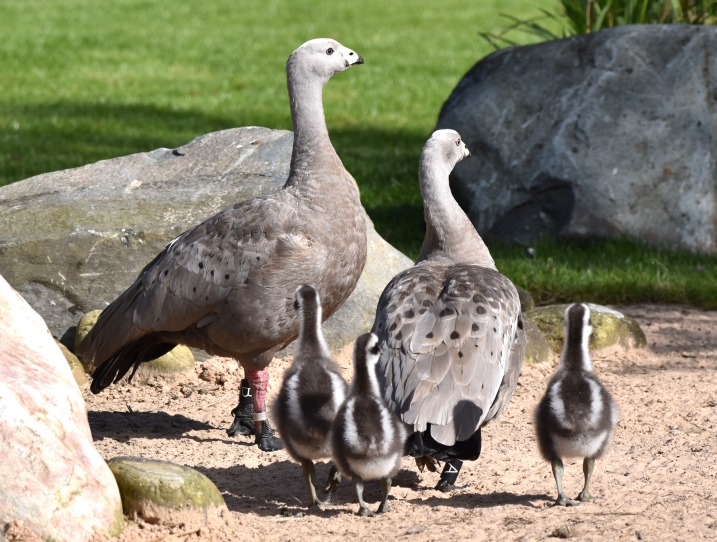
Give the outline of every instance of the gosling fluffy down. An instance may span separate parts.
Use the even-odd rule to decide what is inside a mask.
[[[558,489],[557,505],[572,506],[580,504],[566,497],[562,488],[563,458],[584,457],[585,486],[576,500],[581,501],[593,500],[589,490],[589,485],[595,460],[603,456],[611,442],[618,419],[619,411],[612,397],[593,372],[588,347],[588,343],[592,328],[589,306],[583,304],[575,304],[568,307],[565,313],[565,340],[560,364],[536,410],[535,425],[540,452],[551,464]]]
[[[360,506],[358,515],[371,515],[380,514],[389,510],[386,503],[391,484],[391,477],[397,473],[401,462],[406,434],[404,427],[398,419],[387,407],[380,394],[376,375],[376,365],[379,357],[378,338],[372,333],[366,333],[356,339],[354,351],[354,376],[347,396],[336,417],[333,428],[333,458],[340,472],[352,479]],[[382,500],[376,514],[370,512],[363,502],[363,484],[364,480],[381,480]]]

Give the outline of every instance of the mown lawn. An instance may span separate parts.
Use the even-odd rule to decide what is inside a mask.
[[[137,152],[180,145],[204,133],[237,126],[254,125],[291,129],[284,66],[288,54],[303,41],[315,37],[333,37],[365,56],[366,64],[335,77],[324,91],[327,120],[334,145],[361,187],[362,199],[379,232],[401,250],[415,258],[423,236],[422,208],[416,173],[421,147],[434,127],[442,103],[465,72],[492,49],[477,32],[496,33],[508,23],[499,13],[526,18],[555,7],[555,0],[357,0],[350,2],[325,1],[167,0],[0,0],[0,185],[43,173]],[[520,248],[496,247],[496,259],[506,274],[544,300],[582,298],[594,300],[681,301],[716,306],[711,272],[716,259],[642,249],[639,244],[540,245],[536,261],[527,262]],[[665,277],[651,272],[650,258],[668,267]],[[626,253],[652,254],[636,261],[623,258]],[[611,246],[621,256],[603,261]],[[699,264],[709,269],[703,274],[689,269]],[[511,38],[528,42],[531,38],[517,34]],[[679,293],[697,288],[699,295]]]

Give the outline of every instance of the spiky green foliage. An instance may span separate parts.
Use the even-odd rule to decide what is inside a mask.
[[[717,0],[559,0],[559,7],[554,11],[548,11],[541,7],[542,15],[526,19],[507,14],[502,15],[512,22],[496,34],[481,32],[481,36],[497,49],[505,45],[513,45],[516,43],[507,36],[516,30],[533,36],[539,40],[547,40],[594,32],[607,28],[630,24],[658,24],[681,23],[711,25],[717,24]]]

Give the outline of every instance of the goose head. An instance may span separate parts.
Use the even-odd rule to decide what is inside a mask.
[[[287,62],[287,69],[298,70],[306,76],[312,76],[317,78],[324,84],[334,75],[347,69],[356,64],[364,64],[364,59],[354,51],[342,45],[335,40],[326,38],[319,38],[305,42],[291,54]]]
[[[441,160],[452,169],[457,163],[471,155],[460,135],[457,131],[449,129],[442,129],[434,132],[424,146],[424,152],[427,156],[431,156],[435,160]]]

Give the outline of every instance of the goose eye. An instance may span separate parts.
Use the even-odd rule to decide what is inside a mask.
[[[330,56],[330,54],[331,56],[334,52],[333,48],[329,48],[326,50],[326,54]]]
[[[456,145],[459,146],[460,146],[461,140],[459,139],[457,140],[456,141]]]

